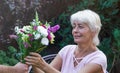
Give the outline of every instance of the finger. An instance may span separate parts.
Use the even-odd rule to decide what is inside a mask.
[[[30,59],[34,57],[35,56],[27,56],[24,58],[26,58]]]
[[[30,60],[26,60],[25,64],[30,65],[28,66],[32,65],[35,65],[34,61]]]
[[[41,55],[37,53],[31,52],[30,51],[30,56],[41,57]]]
[[[36,63],[37,64],[41,62],[43,60],[40,58],[32,57],[28,57],[27,59],[27,57],[23,59],[27,62]]]
[[[34,58],[24,58],[24,60],[28,62],[33,62],[37,60]]]
[[[25,64],[29,65],[33,65],[32,64],[31,62],[25,62]]]
[[[41,57],[40,54],[32,52],[30,52],[30,56]]]
[[[39,65],[31,62],[25,62],[26,64],[31,66],[31,65],[35,67],[37,67]]]
[[[28,59],[32,59],[36,60],[40,58],[41,57],[29,56],[24,57]]]
[[[24,58],[25,61],[35,63],[37,64],[43,62],[41,61],[45,61],[41,58],[31,57],[27,58],[28,57]]]

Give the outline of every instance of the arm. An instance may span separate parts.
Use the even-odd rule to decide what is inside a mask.
[[[53,60],[50,64],[51,66],[60,71],[62,66],[62,60],[59,54],[53,59]]]
[[[86,65],[84,65],[86,66],[82,68],[78,73],[104,73],[102,69],[101,65],[94,63],[90,63]]]
[[[33,67],[33,72],[36,73],[60,73],[60,72],[56,70],[56,69],[49,65],[45,66],[44,64],[45,67],[41,69],[37,67]]]
[[[28,66],[24,64],[20,63],[18,63],[14,66],[10,66],[0,65],[0,73],[27,73],[28,71]]]
[[[0,73],[16,73],[17,71],[13,68],[15,67],[9,66],[0,65]]]
[[[106,71],[107,67],[107,59],[105,55],[103,55],[105,54],[99,51],[99,53],[93,56],[88,59],[87,58],[88,62],[83,68],[84,69],[80,69],[82,70],[77,73],[104,73]]]
[[[32,67],[33,73],[45,73],[45,72],[41,70],[41,69],[34,66]]]

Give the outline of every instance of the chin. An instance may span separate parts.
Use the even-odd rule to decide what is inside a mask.
[[[80,41],[74,40],[74,42],[78,44],[79,42],[80,44]]]
[[[74,42],[78,44],[79,43],[83,43],[85,41],[81,40],[74,40]]]

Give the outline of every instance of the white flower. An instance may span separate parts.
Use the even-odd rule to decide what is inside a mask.
[[[42,36],[38,33],[36,34],[34,34],[34,39],[38,39]]]
[[[14,29],[17,34],[19,34],[19,27],[17,26],[16,25]]]
[[[30,26],[24,26],[22,29],[24,32],[29,33],[32,31],[32,27]]]
[[[34,27],[36,24],[34,19],[31,23]]]
[[[24,33],[19,30],[23,30],[21,29],[17,26],[16,25],[14,29],[17,35],[18,34],[22,34]]]
[[[43,38],[42,37],[41,42],[43,45],[48,45],[49,43],[49,42],[48,38]]]
[[[48,35],[47,29],[46,29],[42,26],[38,26],[37,29],[38,32],[41,33],[42,36],[47,37]]]
[[[14,32],[18,32],[19,28],[18,26],[15,26],[14,30],[16,31]]]

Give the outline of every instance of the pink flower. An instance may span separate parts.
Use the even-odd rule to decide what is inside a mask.
[[[33,26],[33,29],[36,30],[37,30],[37,26]]]
[[[33,34],[28,34],[29,37],[33,36],[31,35]]]
[[[32,41],[34,40],[32,39],[34,39],[32,34],[29,33],[28,36],[29,36],[29,40]]]
[[[16,39],[19,38],[15,35],[10,35],[8,36],[12,39]]]
[[[47,27],[43,24],[41,25],[45,28]]]
[[[31,45],[29,43],[25,42],[23,43],[25,48],[31,47]]]
[[[20,31],[24,33],[25,32],[21,29]]]
[[[50,30],[48,30],[48,35],[47,37],[50,41],[52,38],[50,34]]]

